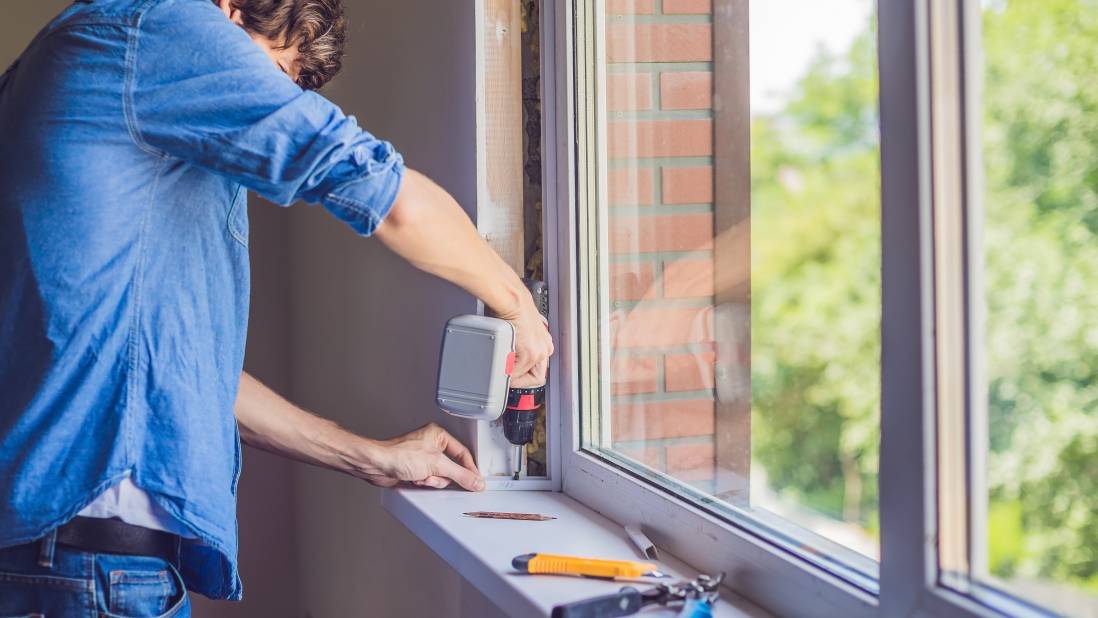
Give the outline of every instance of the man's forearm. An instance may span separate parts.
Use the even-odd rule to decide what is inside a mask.
[[[318,417],[298,408],[246,373],[242,373],[236,404],[235,412],[243,441],[252,446],[304,462],[344,472],[379,486],[388,487],[404,482],[435,488],[446,487],[453,480],[469,491],[482,491],[485,485],[470,451],[438,425],[430,424],[402,436],[383,441],[371,440],[346,431],[333,422]]]
[[[480,237],[466,214],[459,205],[446,191],[418,172],[407,169],[401,189],[391,211],[377,231],[376,236],[390,249],[420,269],[454,283],[485,302],[496,313],[509,319],[517,316],[529,296],[517,275]]]
[[[378,447],[376,443],[346,431],[333,422],[316,416],[297,407],[246,373],[242,373],[235,410],[242,441],[248,445],[308,463],[351,473],[352,462],[370,458]]]

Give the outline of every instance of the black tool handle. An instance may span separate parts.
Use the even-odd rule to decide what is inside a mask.
[[[554,607],[551,614],[551,618],[610,618],[633,615],[640,611],[644,602],[640,591],[630,586],[622,589],[617,593],[596,597]]]
[[[539,312],[542,316],[548,320],[549,316],[548,293],[548,287],[546,283],[542,281],[524,278],[522,281],[530,293]]]
[[[522,282],[530,294],[539,313],[548,321],[549,316],[549,293],[547,284],[543,281],[525,278],[523,278]],[[486,315],[496,316],[490,308],[486,308]]]

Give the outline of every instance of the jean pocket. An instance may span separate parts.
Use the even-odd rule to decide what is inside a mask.
[[[236,241],[246,247],[248,246],[249,238],[249,227],[247,207],[247,189],[241,185],[238,188],[228,213],[227,227],[230,234]]]
[[[54,616],[81,615],[94,605],[94,583],[89,579],[72,578],[52,575],[0,572],[0,618],[40,618],[46,615]]]
[[[166,563],[162,563],[163,568],[154,570],[138,569],[131,570],[119,569],[109,571],[108,576],[109,587],[106,597],[106,616],[110,618],[163,618],[180,615],[180,611],[187,603],[185,588],[176,571]]]

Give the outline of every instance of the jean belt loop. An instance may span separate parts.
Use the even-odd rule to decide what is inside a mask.
[[[57,530],[53,529],[44,536],[40,542],[40,549],[38,561],[39,566],[47,568],[52,568],[54,563],[54,559],[56,543]]]

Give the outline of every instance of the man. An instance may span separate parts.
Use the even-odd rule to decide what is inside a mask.
[[[241,371],[248,307],[246,188],[286,206],[299,199],[320,204],[363,236],[372,235],[415,266],[460,285],[517,327],[516,385],[542,382],[552,344],[528,292],[482,239],[448,193],[408,168],[390,145],[373,137],[315,91],[339,70],[345,29],[340,0],[79,0],[44,29],[0,80],[0,373],[0,615],[188,615],[184,586],[213,598],[239,599],[235,503],[240,441],[344,472],[385,487],[404,481],[435,488],[455,483],[474,492],[485,487],[468,450],[435,425],[386,442],[361,438],[289,404]]]

